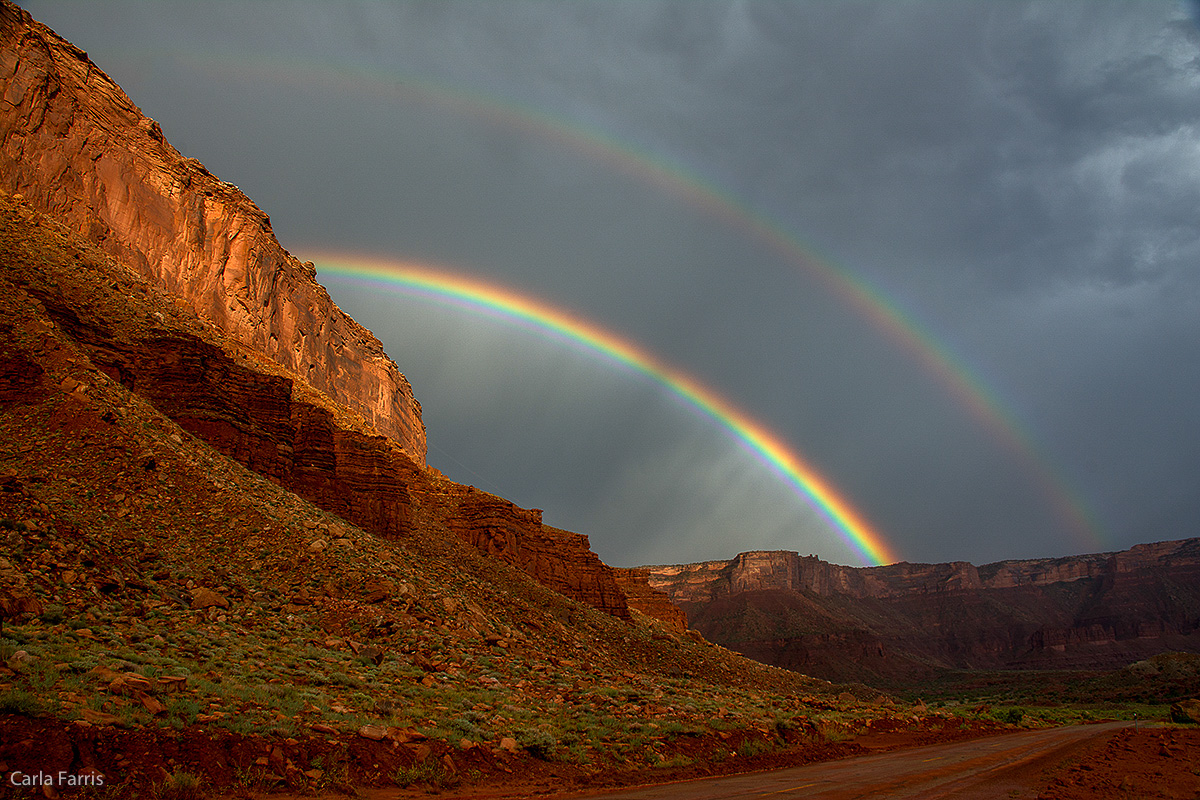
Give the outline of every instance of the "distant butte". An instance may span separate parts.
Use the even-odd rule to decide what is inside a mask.
[[[832,680],[907,682],[944,670],[1036,668],[1041,669],[1112,669],[1164,651],[1200,651],[1200,538],[1133,546],[1127,551],[1045,559],[1003,561],[979,567],[963,562],[936,564],[901,563],[877,567],[845,567],[788,551],[747,551],[730,560],[645,568],[649,583],[686,611],[691,625],[710,640],[764,662]]]

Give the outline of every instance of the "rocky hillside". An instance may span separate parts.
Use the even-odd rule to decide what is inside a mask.
[[[426,442],[419,409],[407,382],[375,338],[334,305],[310,268],[283,250],[272,234],[267,216],[240,192],[171,148],[159,130],[87,56],[5,0],[0,10],[0,187],[57,221],[143,280],[96,290],[73,283],[75,275],[25,273],[17,278],[100,369],[220,452],[366,530],[390,538],[405,536],[422,517],[436,517],[467,542],[526,571],[545,585],[627,620],[630,607],[610,568],[591,551],[587,537],[542,525],[540,513],[449,481],[424,466]],[[638,604],[655,614],[654,591],[642,585]],[[203,324],[169,325],[161,307]],[[96,260],[95,270],[115,269]]]
[[[744,553],[729,561],[648,568],[648,580],[687,612],[691,625],[710,639],[769,663],[836,679],[917,680],[939,670],[1018,668],[1116,668],[1164,650],[1200,651],[1200,538],[1135,546],[1128,551],[1063,558],[1000,562],[979,567],[964,562],[855,568],[830,564],[818,558],[785,551]]]
[[[111,797],[168,796],[197,776],[209,790],[349,790],[356,785],[444,786],[535,775],[544,787],[619,780],[621,770],[645,779],[752,765],[792,747],[800,760],[853,752],[838,741],[876,718],[914,717],[859,686],[854,696],[826,683],[756,663],[628,609],[608,570],[586,550],[586,538],[540,526],[539,515],[419,468],[391,440],[359,430],[366,423],[284,375],[278,365],[243,347],[124,265],[20,199],[0,194],[0,780],[13,772],[101,776]],[[949,724],[947,717],[929,713],[919,724]],[[578,566],[589,554],[595,573]]]

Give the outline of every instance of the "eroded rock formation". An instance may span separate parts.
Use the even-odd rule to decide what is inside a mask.
[[[157,123],[145,117],[124,92],[79,49],[65,41],[7,0],[0,1],[0,186],[64,223],[139,272],[236,341],[268,356],[294,376],[365,418],[421,466],[427,451],[421,410],[407,381],[372,334],[341,311],[316,281],[314,269],[287,253],[275,238],[267,216],[238,189],[210,174],[198,161],[183,157],[166,141]]]
[[[343,313],[315,280],[314,269],[289,255],[273,236],[267,216],[237,189],[177,152],[119,88],[81,52],[7,0],[0,0],[0,192],[20,200],[15,207],[6,199],[10,279],[40,300],[55,323],[86,348],[94,364],[145,398],[199,439],[323,508],[381,536],[405,536],[420,524],[452,532],[562,593],[627,620],[630,611],[610,569],[591,551],[586,537],[544,526],[538,514],[448,480],[424,466],[426,443],[421,411],[405,379],[374,336]],[[45,213],[77,238],[53,242],[34,212]],[[0,371],[15,381],[28,380],[30,364],[2,361]],[[57,252],[55,260],[35,254],[39,247]]]
[[[681,608],[673,603],[666,593],[656,589],[650,585],[650,570],[646,568],[616,568],[614,572],[618,585],[626,596],[629,607],[662,623],[664,627],[678,633],[684,633],[688,627],[687,617]]]
[[[940,564],[901,564],[864,568],[844,567],[787,551],[746,552],[730,560],[649,568],[649,582],[686,611],[691,624],[709,639],[770,663],[836,679],[922,674],[934,668],[1075,667],[1115,667],[1167,649],[1200,650],[1200,538],[1135,546],[1128,551],[1061,558],[1000,562],[979,567],[963,562]]]
[[[165,298],[121,272],[110,259],[98,264],[86,249],[62,245],[32,226],[34,212],[3,214],[7,243],[16,242],[34,256],[0,248],[5,277],[37,300],[56,325],[87,352],[93,365],[146,399],[190,433],[221,452],[319,506],[383,537],[409,536],[416,526],[453,533],[485,552],[522,570],[549,588],[626,620],[629,608],[612,572],[590,549],[587,537],[542,525],[540,512],[522,509],[505,500],[450,481],[433,470],[420,468],[396,442],[373,431],[366,423],[290,377],[271,362],[243,350],[184,311],[158,312]],[[0,368],[12,361],[11,373],[18,376],[29,370],[0,352]],[[64,247],[59,259],[42,258],[56,247]]]

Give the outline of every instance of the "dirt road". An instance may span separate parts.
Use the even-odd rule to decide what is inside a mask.
[[[743,799],[784,800],[791,798],[842,800],[869,798],[909,798],[962,800],[1033,797],[1046,784],[1048,771],[1095,739],[1129,723],[1111,723],[1015,733],[944,745],[935,745],[860,757],[771,772],[588,795],[602,800],[722,800]]]

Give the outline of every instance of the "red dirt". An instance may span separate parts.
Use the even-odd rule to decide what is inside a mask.
[[[345,734],[291,738],[240,735],[224,729],[195,726],[182,730],[166,728],[122,728],[0,714],[0,797],[27,796],[31,789],[11,786],[12,774],[101,774],[110,797],[139,797],[161,785],[172,772],[184,772],[198,777],[210,796],[231,798],[340,796],[353,791],[364,797],[421,797],[438,788],[448,796],[491,798],[540,796],[783,768],[871,752],[983,736],[994,731],[994,726],[965,727],[931,719],[918,729],[906,729],[895,723],[879,723],[856,740],[832,743],[816,741],[812,731],[785,731],[786,744],[779,749],[755,755],[741,755],[747,741],[762,741],[759,731],[713,731],[700,735],[684,735],[661,745],[668,760],[678,760],[684,766],[631,769],[609,764],[606,768],[540,760],[525,752],[510,753],[483,746],[465,750],[434,740],[398,745]],[[425,760],[442,765],[445,782],[439,787],[419,782],[399,790],[392,779],[397,771]],[[88,796],[96,787],[63,787],[61,797]],[[314,762],[324,767],[319,778],[310,774]]]
[[[1086,798],[1200,798],[1200,728],[1144,728],[1138,730],[1123,728],[1102,742],[1096,744],[1061,768],[1038,797],[1046,800],[1079,800]]]

